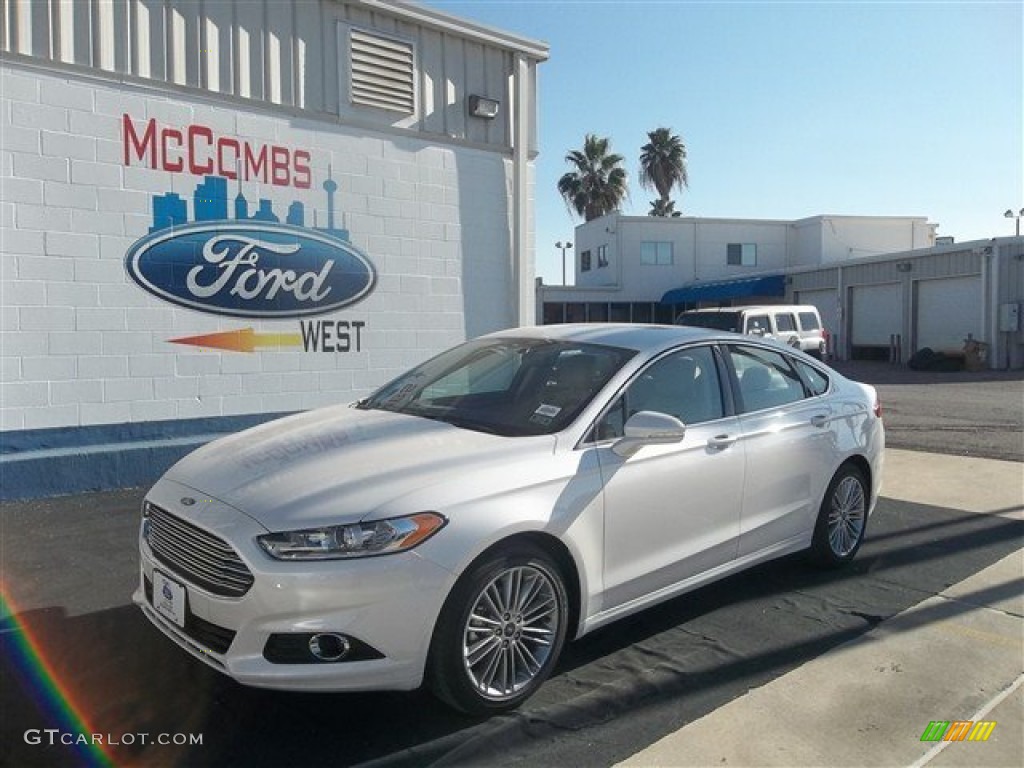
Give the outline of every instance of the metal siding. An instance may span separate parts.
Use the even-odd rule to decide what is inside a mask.
[[[224,3],[209,3],[206,7],[206,18],[203,28],[203,43],[204,49],[201,54],[204,87],[212,91],[230,94],[234,93],[233,43],[234,17],[232,5]]]
[[[425,29],[421,32],[418,46],[419,56],[419,98],[421,127],[424,131],[440,134],[445,134],[444,93],[443,66],[444,59],[443,50],[443,34],[433,30]]]
[[[465,101],[467,94],[465,84],[465,41],[450,35],[444,35],[443,87],[444,97],[442,102],[445,116],[446,134],[456,138],[467,138]]]
[[[835,289],[838,278],[838,270],[833,268],[792,274],[789,287],[790,293],[794,292],[816,290]]]
[[[487,96],[485,80],[485,63],[483,47],[477,43],[467,42],[464,49],[464,76],[465,90],[462,102],[463,109],[467,109],[465,102],[471,94]],[[470,140],[482,143],[486,141],[489,124],[495,121],[470,116],[466,111],[466,135]]]
[[[322,4],[317,3],[309,5],[309,9],[315,8],[315,12],[295,12],[296,56],[296,98],[295,103],[297,107],[314,111],[327,111],[324,96],[324,91],[326,84],[325,70],[326,52],[324,48],[325,38],[320,28],[325,24]]]
[[[310,0],[300,3],[263,0],[0,0],[0,43],[5,51],[116,74],[172,83],[176,85],[345,117],[349,114],[347,49],[338,49],[338,21],[413,42],[417,113],[412,118],[362,111],[355,114],[361,124],[378,123],[508,149],[511,145],[513,52],[443,31],[337,0]],[[502,110],[497,120],[467,119],[466,97],[473,92],[500,100]],[[536,61],[528,61],[529,93],[535,94]],[[536,99],[531,97],[529,119],[536,129]]]
[[[267,20],[266,43],[267,52],[265,78],[268,85],[268,98],[272,103],[288,105],[294,105],[294,42],[295,36],[293,18],[294,5],[290,3],[267,3],[266,8]]]
[[[510,144],[507,128],[510,124],[508,118],[509,108],[511,101],[507,83],[507,74],[510,70],[509,55],[504,51],[484,48],[484,76],[483,95],[499,100],[500,104],[498,117],[493,120],[484,121],[487,128],[486,135],[488,144]]]

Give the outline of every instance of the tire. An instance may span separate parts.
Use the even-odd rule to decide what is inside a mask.
[[[470,715],[490,715],[514,709],[536,692],[555,666],[565,640],[569,615],[567,595],[562,574],[551,558],[538,548],[524,544],[515,544],[498,551],[475,564],[459,579],[445,603],[433,634],[427,669],[427,681],[436,696],[454,708]]]
[[[816,564],[828,568],[842,567],[853,560],[863,541],[866,529],[870,492],[864,473],[854,465],[849,463],[841,466],[827,488],[819,512],[812,540],[811,557]]]

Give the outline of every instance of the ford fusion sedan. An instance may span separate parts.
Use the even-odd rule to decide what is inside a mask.
[[[775,342],[694,328],[603,324],[552,326],[501,332],[470,341],[427,361],[358,402],[295,415],[210,443],[180,461],[147,493],[140,534],[141,574],[134,600],[162,632],[195,657],[244,684],[277,689],[342,691],[414,689],[426,682],[442,700],[467,713],[486,714],[514,708],[535,692],[551,672],[566,641],[755,564],[802,550],[825,567],[847,564],[858,551],[879,492],[884,433],[875,389],[844,378],[801,352]]]

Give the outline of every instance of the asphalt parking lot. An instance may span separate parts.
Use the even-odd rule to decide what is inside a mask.
[[[892,445],[903,440],[962,457],[967,476],[984,484],[985,467],[998,467],[1003,502],[975,509],[969,499],[980,494],[963,482],[962,498],[945,488],[911,488],[913,479],[935,469],[928,453],[899,452],[865,543],[852,569],[825,573],[808,568],[798,556],[767,564],[609,627],[568,646],[553,678],[520,711],[485,721],[455,715],[424,692],[350,695],[273,693],[241,687],[179,651],[146,622],[129,600],[137,578],[135,544],[141,489],[0,505],[0,547],[6,605],[0,636],[4,654],[0,668],[0,763],[17,766],[94,764],[275,766],[280,765],[610,765],[633,758],[640,765],[685,762],[682,752],[652,757],[643,751],[747,700],[749,692],[788,686],[791,675],[865,637],[907,611],[1019,553],[1024,533],[1024,479],[1015,466],[976,457],[1020,455],[1020,378],[935,380],[881,381],[884,369],[871,369],[861,377],[879,384]],[[102,748],[45,743],[45,730],[104,735],[120,743]],[[202,735],[202,745],[143,744],[139,735]],[[931,431],[912,428],[925,421],[915,408],[941,414]],[[934,717],[969,717],[971,712],[945,714],[949,701],[935,701]],[[845,719],[832,721],[833,738],[842,736]],[[28,732],[39,733],[42,743],[31,743]],[[1011,766],[1023,752],[1010,750]],[[1005,478],[1021,477],[1017,490]],[[1019,577],[1009,591],[1021,594]]]
[[[849,377],[875,385],[880,395],[886,427],[887,446],[937,453],[1024,462],[1024,371],[950,372],[946,373],[913,371],[906,367],[872,362],[844,362],[835,365],[836,369]]]

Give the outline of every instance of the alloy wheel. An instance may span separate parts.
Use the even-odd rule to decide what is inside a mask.
[[[838,557],[845,557],[857,547],[863,534],[866,512],[866,501],[863,485],[856,476],[845,476],[836,487],[832,496],[828,519],[828,539],[831,550]]]
[[[551,654],[561,619],[556,590],[551,575],[534,565],[523,565],[509,568],[501,572],[478,593],[464,626],[462,651],[464,667],[473,686],[482,697],[494,701],[502,701],[514,697],[534,680],[544,667]]]

